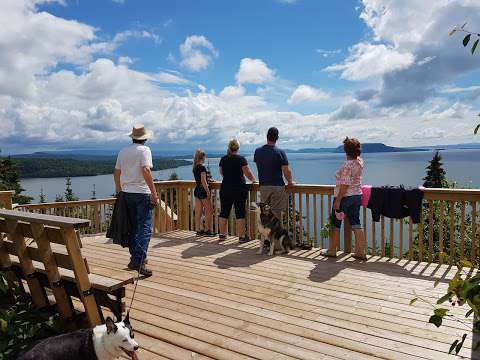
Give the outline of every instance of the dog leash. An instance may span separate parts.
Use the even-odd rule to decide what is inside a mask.
[[[145,265],[143,263],[145,257],[145,253],[146,253],[142,248],[142,255],[140,265],[137,271],[137,276],[135,282],[134,288],[131,300],[128,308],[126,317],[128,318],[129,316],[130,311],[132,307],[133,303],[135,297],[138,284],[140,277],[140,272],[141,266]],[[139,248],[141,247],[137,244],[135,245]]]

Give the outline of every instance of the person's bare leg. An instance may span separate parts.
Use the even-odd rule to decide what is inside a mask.
[[[236,228],[238,238],[245,237],[245,219],[237,219],[236,222]]]
[[[212,232],[213,232],[213,211],[211,202],[209,198],[202,200],[202,203],[205,210],[205,216],[208,229],[209,230]]]
[[[219,217],[219,233],[225,235],[225,236],[227,235],[227,231],[228,219],[221,217]]]
[[[336,256],[337,251],[339,246],[340,238],[340,229],[330,230],[330,236],[329,247],[325,255],[330,256]]]
[[[366,250],[365,237],[363,229],[354,229],[355,239],[356,243],[355,244],[355,254],[354,256],[361,259],[366,259]]]
[[[201,231],[201,225],[202,207],[202,201],[196,198],[195,199],[195,227],[197,232]]]

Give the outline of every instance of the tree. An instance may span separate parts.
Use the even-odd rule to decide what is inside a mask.
[[[93,188],[91,194],[91,199],[93,200],[97,199],[96,194],[96,186],[97,185],[93,184]]]
[[[46,196],[44,192],[43,188],[42,186],[40,190],[39,201],[41,203],[46,203]]]
[[[30,203],[33,198],[29,196],[24,195],[20,194],[25,190],[21,186],[20,182],[21,178],[20,176],[20,172],[17,165],[14,160],[12,160],[10,156],[6,158],[0,159],[0,190],[14,190],[15,193],[12,199],[14,203],[23,204]]]
[[[55,202],[64,202],[64,200],[63,196],[62,196],[58,194],[56,194],[55,198]]]
[[[462,32],[466,34],[462,41],[464,47],[467,47],[470,42],[471,39],[476,37],[470,50],[472,55],[474,54],[476,50],[480,40],[480,33],[475,33],[466,29],[465,28],[467,24],[468,23],[464,23],[459,29],[456,25],[450,32],[449,35],[451,36],[458,32]],[[480,123],[475,127],[474,132],[474,134],[477,134],[480,129]]]
[[[176,172],[172,172],[169,177],[170,182],[171,181],[175,181],[180,179],[177,173]]]
[[[79,199],[73,192],[72,188],[71,177],[69,176],[67,177],[66,178],[66,184],[65,197],[65,201],[78,201]]]
[[[440,188],[445,187],[446,182],[445,171],[442,167],[443,163],[441,162],[442,158],[439,152],[437,151],[427,167],[426,166],[427,172],[426,176],[424,179],[424,187],[435,188]]]

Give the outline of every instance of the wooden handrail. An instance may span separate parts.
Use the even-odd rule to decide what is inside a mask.
[[[23,221],[31,223],[37,223],[46,225],[59,227],[66,228],[75,228],[75,229],[83,227],[90,225],[90,221],[88,220],[68,217],[64,217],[48,215],[32,213],[16,211],[17,210],[10,210],[0,209],[0,218],[9,219],[7,220]]]
[[[78,207],[84,205],[93,205],[114,204],[116,199],[117,198],[106,198],[104,199],[95,199],[75,201],[53,202],[44,203],[28,204],[23,204],[15,206],[16,209],[20,208],[31,209],[42,209],[57,208],[64,207],[71,208]]]

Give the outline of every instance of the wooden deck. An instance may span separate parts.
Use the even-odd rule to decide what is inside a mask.
[[[433,302],[447,287],[445,279],[451,278],[454,270],[443,266],[396,260],[371,258],[365,263],[347,256],[336,259],[327,259],[320,255],[318,250],[293,252],[287,256],[272,257],[256,255],[257,240],[240,246],[233,237],[223,244],[219,244],[216,238],[196,238],[192,232],[178,231],[152,239],[148,256],[149,267],[155,272],[152,277],[140,281],[131,315],[137,339],[141,346],[140,359],[267,359],[271,360],[292,359],[348,359],[352,360],[385,359],[405,360],[428,359],[432,360],[470,358],[471,341],[469,336],[460,356],[447,355],[449,347],[456,336],[465,332],[464,324],[447,320],[440,330],[427,323],[432,311],[431,306],[420,301],[413,306],[408,306],[414,291]],[[123,276],[110,269],[126,269],[129,257],[128,250],[108,243],[103,236],[83,237],[82,252],[88,259],[91,272],[106,275]],[[437,277],[443,279],[437,288],[433,289],[433,283]],[[127,287],[127,300],[132,295],[133,285]]]

